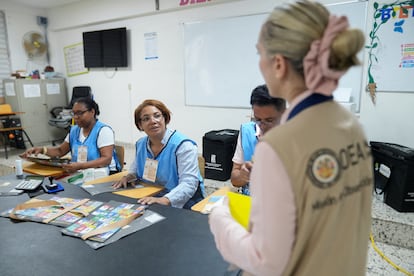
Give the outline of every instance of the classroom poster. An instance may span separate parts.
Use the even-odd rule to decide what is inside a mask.
[[[368,83],[376,83],[376,91],[414,92],[414,87],[412,84],[412,78],[414,75],[414,0],[399,1],[381,3],[373,2],[372,21],[368,41]]]
[[[88,73],[88,69],[84,67],[83,45],[82,43],[77,43],[79,44],[75,44],[64,47],[64,54],[67,74],[69,77],[78,75]]]

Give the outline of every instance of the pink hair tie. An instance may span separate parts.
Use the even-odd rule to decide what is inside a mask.
[[[303,61],[305,81],[307,88],[313,92],[317,92],[325,95],[330,96],[337,87],[339,78],[346,73],[347,70],[340,71],[330,70],[329,65],[330,47],[334,38],[340,33],[348,28],[349,24],[347,18],[344,16],[338,17],[331,15],[327,26],[321,39],[313,41],[308,52]]]

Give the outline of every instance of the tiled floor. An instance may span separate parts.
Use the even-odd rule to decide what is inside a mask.
[[[383,203],[381,199],[375,197],[373,201],[373,230],[376,247],[389,259],[396,265],[404,269],[406,273],[399,271],[381,257],[374,249],[373,245],[369,243],[369,252],[366,276],[393,276],[414,275],[414,213],[399,213]],[[14,149],[14,148],[9,149],[9,158],[5,159],[4,149],[0,148],[0,175],[9,174],[14,172],[13,167],[15,161],[23,150]],[[230,181],[225,182],[207,179],[205,181],[207,193],[213,192],[214,190],[223,186],[231,186]],[[134,153],[134,149],[133,145],[124,145],[125,149],[125,154],[126,168],[128,168],[133,158]],[[391,244],[403,245],[397,246]],[[403,229],[402,231],[397,229]]]
[[[374,250],[372,245],[369,246],[369,250],[367,271],[366,276],[395,276],[414,275],[414,250],[412,250],[383,243],[376,243],[377,248],[383,252],[393,263],[402,268],[406,271],[412,274],[407,274],[399,271],[395,269],[392,265],[387,262]]]
[[[414,213],[401,213],[396,211],[384,203],[381,197],[375,195],[373,201],[372,215],[373,219],[373,223],[372,230],[377,248],[396,265],[404,269],[409,274],[398,271],[381,257],[374,249],[373,245],[370,243],[367,275],[371,276],[378,275],[414,275]]]

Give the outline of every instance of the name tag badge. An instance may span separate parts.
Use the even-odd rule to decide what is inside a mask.
[[[78,149],[78,155],[77,162],[87,162],[87,147],[85,146],[79,146]]]
[[[156,178],[157,171],[158,167],[158,161],[156,160],[147,158],[145,164],[144,170],[143,179],[153,182],[155,182]]]

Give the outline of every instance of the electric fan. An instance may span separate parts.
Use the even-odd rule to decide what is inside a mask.
[[[31,31],[32,32],[27,32],[23,37],[23,46],[25,51],[30,59],[43,56],[46,53],[47,49],[47,44],[45,39],[43,35],[37,32]]]

